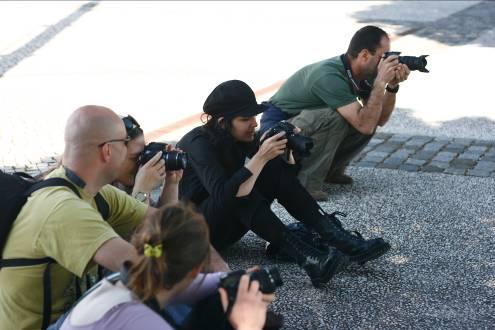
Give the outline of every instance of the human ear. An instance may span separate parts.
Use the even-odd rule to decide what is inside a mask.
[[[224,117],[220,117],[220,119],[219,117],[217,121],[218,125],[222,128],[225,128],[225,122]]]

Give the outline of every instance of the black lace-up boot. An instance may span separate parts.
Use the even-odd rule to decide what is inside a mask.
[[[321,251],[309,245],[290,233],[284,233],[282,242],[280,248],[282,249],[295,260],[300,267],[304,269],[310,278],[312,283],[316,287],[320,287],[331,279],[343,266],[348,264],[348,258],[341,252],[335,249],[331,249],[326,252]]]
[[[325,216],[313,226],[315,231],[320,234],[323,239],[330,245],[333,246],[340,251],[346,254],[351,262],[356,262],[361,264],[379,257],[386,253],[391,248],[390,244],[386,242],[381,238],[370,239],[368,240],[364,239],[360,233],[356,232],[350,232],[344,229],[341,222],[335,215],[346,216],[346,214],[339,212],[335,212]]]

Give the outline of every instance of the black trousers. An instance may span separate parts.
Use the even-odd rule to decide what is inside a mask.
[[[227,208],[224,204],[216,202],[211,198],[207,198],[198,207],[205,217],[209,226],[211,243],[216,249],[221,250],[238,241],[250,230],[262,238],[276,245],[281,242],[286,227],[276,215],[270,209],[271,203],[276,199],[293,217],[309,226],[313,224],[324,216],[324,212],[297,179],[295,167],[285,163],[281,158],[277,157],[266,164],[256,182],[252,191],[248,196],[237,199],[234,207]]]

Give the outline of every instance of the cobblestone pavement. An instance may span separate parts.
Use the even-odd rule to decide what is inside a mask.
[[[466,176],[489,177],[495,177],[495,141],[480,140],[461,138],[449,138],[381,133],[377,133],[365,148],[352,162],[350,166],[373,168],[395,169],[411,172],[431,172]],[[0,170],[7,172],[23,171],[36,176],[55,166],[59,160],[59,156],[42,158],[39,162],[35,162],[22,166],[10,165],[0,166]]]
[[[404,170],[411,172],[429,172],[484,177],[495,177],[495,141],[491,141],[459,138],[447,138],[424,136],[417,136],[381,133],[377,133],[361,153],[352,163],[353,166]]]

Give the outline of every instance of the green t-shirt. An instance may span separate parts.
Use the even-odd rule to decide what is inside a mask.
[[[297,114],[303,110],[308,110],[328,107],[334,110],[341,107],[357,101],[357,96],[352,92],[344,66],[339,55],[332,58],[308,65],[299,70],[290,77],[271,98],[270,102],[284,111],[291,114]]]
[[[80,189],[81,199],[67,187],[51,187],[42,189],[32,194],[16,219],[5,246],[3,258],[36,258],[51,257],[58,263],[51,265],[52,305],[52,322],[74,301],[73,292],[74,275],[82,277],[84,273],[95,265],[92,258],[102,244],[112,238],[129,236],[144,217],[148,205],[139,202],[111,185],[105,185],[100,192],[109,205],[110,215],[107,223],[97,211],[93,196]],[[37,329],[41,327],[43,304],[43,292],[42,277],[46,264],[33,266],[4,268],[0,269],[0,329]],[[66,178],[64,169],[61,167],[51,173],[48,177],[61,177]]]

